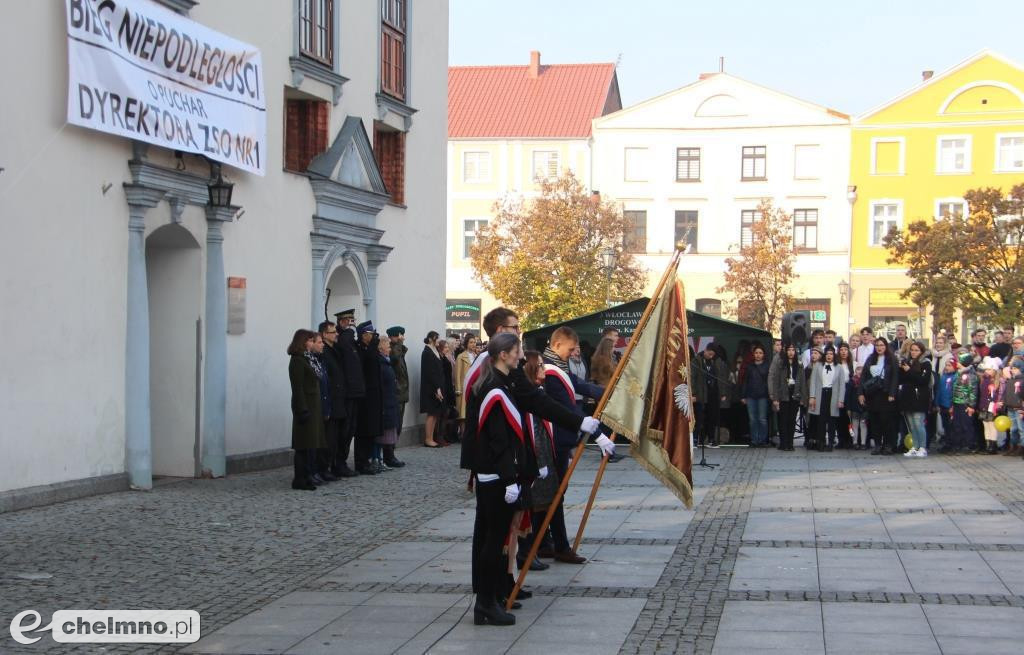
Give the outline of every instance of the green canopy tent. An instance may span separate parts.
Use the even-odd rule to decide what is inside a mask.
[[[587,315],[535,329],[523,334],[525,347],[542,351],[552,332],[562,326],[568,326],[576,331],[581,341],[596,347],[605,328],[618,328],[621,338],[631,337],[648,302],[649,298],[641,298]],[[771,356],[772,335],[766,331],[740,323],[692,311],[687,310],[690,345],[699,353],[709,342],[721,343],[730,358],[735,354],[741,340],[758,341],[765,346]],[[624,342],[620,341],[617,347],[624,347]]]

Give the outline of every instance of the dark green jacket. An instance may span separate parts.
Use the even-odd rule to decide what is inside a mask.
[[[407,403],[409,399],[409,379],[407,366],[405,356],[408,350],[404,344],[396,343],[392,343],[390,353],[390,362],[396,376],[397,384],[398,403],[403,404]]]
[[[293,416],[292,437],[291,447],[297,450],[327,448],[322,411],[319,380],[305,355],[291,355],[288,369],[291,386],[291,408]]]

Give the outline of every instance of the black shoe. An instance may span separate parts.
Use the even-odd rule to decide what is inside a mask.
[[[314,474],[310,477],[310,481],[315,485],[321,486],[327,483],[325,479],[318,474]]]
[[[541,561],[540,561],[539,557],[535,557],[530,566],[529,571],[543,571],[549,569],[550,565]],[[518,568],[522,569],[525,564],[525,559],[520,558],[517,560]]]
[[[363,475],[375,475],[379,472],[370,465],[368,464],[363,466],[357,466],[355,470],[358,474]]]
[[[493,598],[486,602],[482,601],[478,595],[474,610],[474,625],[483,625],[488,624],[502,626],[514,625],[516,620],[515,616],[510,614],[497,604]]]
[[[329,471],[325,471],[318,474],[322,479],[327,482],[333,482],[339,480],[339,477],[336,476]]]
[[[608,457],[608,463],[615,463],[625,459],[626,456],[616,453]]]
[[[342,466],[337,468],[334,472],[335,475],[340,478],[346,478],[357,477],[359,474],[348,467],[347,464],[343,464]]]
[[[395,458],[389,460],[387,459],[383,461],[385,465],[391,468],[399,468],[403,467],[407,464]]]
[[[307,490],[309,491],[316,490],[317,487],[309,481],[305,481],[293,480],[292,485],[292,490]]]
[[[529,590],[524,587],[522,587],[517,595],[517,599],[529,599],[533,597],[533,593]]]
[[[503,598],[499,597],[496,601],[497,605],[502,608],[505,608],[507,604],[507,598]],[[522,604],[517,600],[510,605],[509,609],[514,610],[518,610],[522,608]]]
[[[718,442],[717,441],[713,441],[709,443],[707,447],[713,449],[717,449],[720,447]]]
[[[873,455],[880,455],[884,454],[883,449],[880,447],[872,450],[870,454]]]

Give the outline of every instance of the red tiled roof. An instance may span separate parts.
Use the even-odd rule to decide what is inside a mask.
[[[448,138],[526,137],[542,137],[585,138],[591,134],[591,120],[603,114],[613,86],[615,64],[575,64],[541,65],[536,79],[529,77],[529,66],[450,67],[448,78]],[[619,103],[616,91],[614,101]]]

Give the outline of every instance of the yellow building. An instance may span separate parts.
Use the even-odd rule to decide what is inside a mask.
[[[900,298],[900,292],[910,284],[904,269],[886,262],[889,254],[881,241],[892,226],[903,229],[912,222],[966,211],[964,193],[970,189],[991,186],[1007,190],[1024,180],[1024,68],[987,49],[940,74],[923,73],[921,83],[894,99],[856,118],[852,130],[850,198],[853,202],[850,274],[851,332],[869,323],[875,330],[892,333],[899,322],[907,325],[912,336],[931,334],[927,310]],[[964,317],[961,333],[973,328],[973,319]]]
[[[448,219],[446,333],[479,333],[481,317],[498,304],[473,277],[469,254],[477,230],[492,219],[495,204],[507,198],[530,198],[538,196],[542,182],[572,171],[587,189],[591,189],[591,120],[622,108],[614,63],[541,65],[540,52],[533,51],[529,65],[504,66],[451,67],[449,71],[448,178]]]

